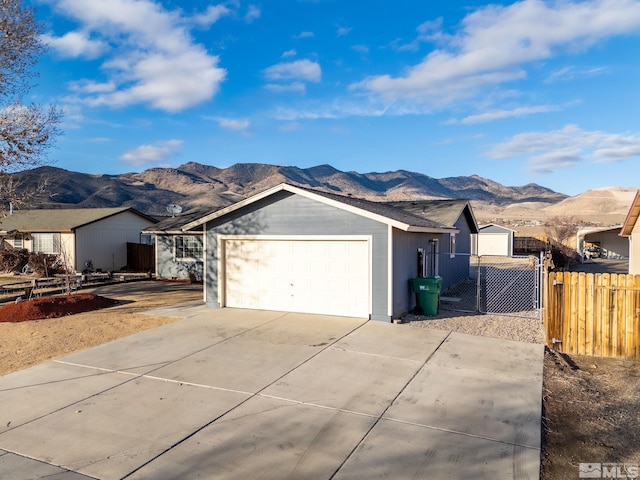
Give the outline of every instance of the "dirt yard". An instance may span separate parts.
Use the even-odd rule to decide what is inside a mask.
[[[16,323],[0,322],[0,375],[26,368],[76,351],[82,350],[147,329],[179,320],[174,318],[144,315],[142,312],[159,307],[202,299],[202,285],[151,281],[134,282],[110,285],[83,291],[119,301],[117,305],[109,308],[57,318]]]
[[[542,480],[562,480],[578,478],[579,463],[640,463],[640,418],[638,414],[640,393],[640,362],[636,361],[575,356],[571,358],[547,351],[544,360],[543,410]],[[0,375],[20,370],[69,353],[94,346],[178,319],[146,315],[141,312],[162,306],[200,300],[202,296],[202,285],[145,281],[100,287],[89,292],[118,301],[117,305],[105,309],[58,318],[17,323],[0,323]]]
[[[542,480],[564,480],[578,477],[579,463],[640,463],[640,417],[638,413],[640,405],[640,362],[631,360],[576,356],[571,357],[547,351],[545,355],[543,395],[543,433]],[[636,476],[622,477],[615,478],[637,478]]]

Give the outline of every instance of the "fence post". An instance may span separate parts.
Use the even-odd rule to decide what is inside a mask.
[[[483,258],[479,255],[475,258],[477,258],[477,274],[476,295],[476,313],[481,311],[481,258]]]

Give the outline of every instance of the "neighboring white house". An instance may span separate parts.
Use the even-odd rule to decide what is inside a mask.
[[[481,256],[485,255],[506,256],[512,256],[514,249],[514,238],[515,230],[495,224],[489,224],[479,227],[479,233],[471,235],[471,254]]]
[[[83,271],[86,262],[91,261],[95,270],[111,271],[119,269],[127,265],[127,242],[142,243],[142,230],[154,224],[156,220],[134,209],[125,207],[121,208],[55,209],[26,210],[16,211],[0,220],[0,245],[5,243],[14,248],[23,248],[31,252],[61,255],[66,264],[79,272]]]
[[[640,190],[638,190],[627,215],[620,232],[620,236],[628,238],[629,246],[629,274],[640,274],[640,224],[638,224],[638,219],[640,215]]]

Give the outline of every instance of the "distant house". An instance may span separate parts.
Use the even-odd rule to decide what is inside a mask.
[[[634,199],[630,207],[629,211],[620,231],[620,236],[628,238],[629,246],[629,274],[640,274],[640,224],[638,224],[638,219],[640,216],[640,190],[638,190]]]
[[[94,269],[105,271],[117,270],[127,265],[127,242],[142,243],[142,231],[157,221],[133,208],[114,208],[60,209],[20,210],[0,219],[0,238],[3,244],[16,248],[24,248],[31,252],[62,255],[64,261],[77,272],[84,270],[86,262],[91,261]]]
[[[493,223],[481,226],[480,225],[478,234],[473,234],[471,238],[471,254],[481,256],[485,255],[490,256],[512,256],[514,252],[514,236],[516,231]]]
[[[144,233],[152,236],[155,247],[155,273],[157,279],[194,279],[200,281],[203,277],[204,248],[203,235],[204,230],[201,225],[190,230],[184,231],[183,227],[217,210],[210,208],[196,208],[163,220],[144,230]]]
[[[275,187],[180,226],[181,233],[204,230],[204,263],[205,301],[208,306],[275,310],[359,317],[387,322],[413,309],[415,298],[409,287],[409,280],[420,275],[439,275],[443,277],[444,288],[468,278],[470,235],[477,232],[477,223],[468,202],[457,200],[448,201],[381,203],[284,184]]]

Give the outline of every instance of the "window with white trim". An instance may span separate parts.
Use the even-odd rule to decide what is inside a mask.
[[[202,236],[196,235],[176,235],[174,238],[174,256],[176,260],[202,260],[203,256],[203,245]]]
[[[32,251],[37,253],[56,254],[61,253],[61,237],[60,233],[32,233]]]
[[[14,238],[13,241],[13,247],[17,249],[22,249],[24,248],[24,244],[23,239],[22,237],[18,238]]]

